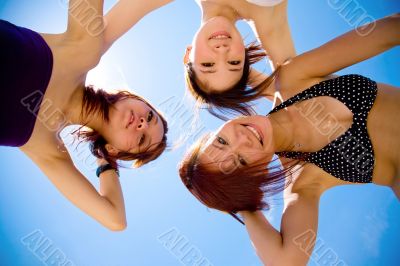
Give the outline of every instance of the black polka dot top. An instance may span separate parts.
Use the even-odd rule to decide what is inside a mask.
[[[374,151],[367,130],[367,117],[372,107],[377,95],[377,83],[360,75],[346,75],[321,82],[311,87],[292,97],[274,108],[269,114],[273,113],[292,105],[298,102],[320,96],[329,96],[338,100],[347,106],[353,114],[353,122],[350,128],[342,135],[317,152],[278,152],[277,155],[309,162],[314,164],[333,176],[342,180],[357,183],[371,183],[374,165]]]

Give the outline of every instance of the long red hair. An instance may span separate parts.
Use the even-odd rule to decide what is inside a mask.
[[[282,167],[278,165],[267,168],[270,162],[242,167],[235,167],[233,171],[226,172],[219,170],[211,170],[207,164],[202,163],[199,159],[203,147],[210,137],[210,135],[205,135],[191,148],[182,161],[179,168],[179,173],[182,181],[189,191],[201,202],[208,207],[230,213],[235,213],[239,211],[251,211],[264,210],[269,208],[266,198],[283,191],[290,182],[286,182],[286,175],[297,163],[296,161]],[[215,161],[214,163],[223,163]]]

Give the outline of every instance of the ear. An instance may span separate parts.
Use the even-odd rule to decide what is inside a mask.
[[[105,147],[105,148],[110,155],[112,156],[116,156],[119,152],[119,150],[114,147],[114,146],[110,144],[106,144]]]
[[[190,53],[192,49],[192,46],[190,45],[188,46],[187,46],[183,60],[183,62],[186,66],[187,62],[188,64],[190,60],[189,59]]]

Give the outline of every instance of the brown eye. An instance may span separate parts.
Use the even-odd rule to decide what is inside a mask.
[[[238,65],[242,62],[240,61],[228,61],[229,64],[234,65]]]
[[[227,145],[228,143],[222,138],[218,136],[217,138],[216,138],[219,143],[223,145]]]
[[[147,121],[148,123],[151,122],[152,118],[153,120],[154,115],[153,111],[150,111],[147,116]]]
[[[214,66],[214,63],[202,63],[200,64],[204,67],[210,67]]]

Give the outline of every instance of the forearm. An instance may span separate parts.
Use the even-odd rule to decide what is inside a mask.
[[[99,24],[98,23],[102,22],[103,14],[103,10],[104,0],[69,0],[68,13],[68,20],[67,33],[71,36],[80,38],[88,35],[91,37],[95,37],[99,36],[97,31],[101,31],[104,27],[103,23]],[[92,26],[96,23],[95,27]]]
[[[282,64],[289,59],[296,57],[296,52],[293,40],[291,35],[290,28],[287,22],[271,31],[260,32],[258,37],[263,47],[267,53],[269,59],[272,67],[272,69],[276,69],[277,66]]]
[[[292,65],[301,70],[303,76],[307,77],[324,77],[342,69],[368,59],[396,46],[400,44],[400,16],[396,14],[376,21],[346,33],[325,44],[318,48],[303,54],[295,60],[299,62]]]
[[[282,64],[287,60],[296,56],[295,46],[292,38],[288,20],[287,9],[288,2],[284,1],[283,3],[272,8],[264,9],[260,11],[254,10],[251,12],[254,14],[251,25],[254,33],[266,51],[273,69]]]
[[[266,265],[279,265],[278,261],[283,260],[282,255],[283,245],[283,241],[280,232],[275,229],[267,220],[264,216],[262,212],[242,212],[240,213],[244,220],[249,236],[253,244],[258,255],[262,261]]]
[[[105,17],[106,25],[106,29],[104,38],[105,40],[105,46],[104,51],[106,51],[113,43],[130,29],[147,14],[169,3],[173,2],[173,0],[134,0],[119,0],[117,4],[107,13]]]
[[[101,173],[99,178],[100,182],[100,195],[109,201],[112,206],[115,210],[115,224],[116,228],[121,227],[122,230],[126,225],[126,221],[125,208],[123,194],[118,175],[115,171],[109,170]]]
[[[387,49],[400,45],[400,13],[396,13],[384,19],[387,20],[386,24],[386,31],[387,31],[385,35],[388,37],[386,45],[388,47]]]

